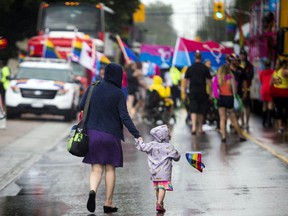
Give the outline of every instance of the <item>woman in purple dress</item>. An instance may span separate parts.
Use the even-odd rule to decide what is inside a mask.
[[[134,125],[127,111],[125,96],[121,90],[123,70],[121,66],[115,63],[111,63],[106,66],[104,78],[99,84],[94,87],[91,99],[89,110],[87,115],[86,126],[89,138],[89,151],[83,160],[83,163],[91,164],[92,168],[90,179],[90,188],[89,197],[87,203],[87,208],[90,212],[94,212],[96,207],[95,196],[101,181],[102,175],[105,171],[106,195],[105,205],[103,207],[105,213],[116,212],[118,209],[114,206],[112,202],[115,184],[115,167],[123,167],[123,155],[121,143],[122,139],[124,142],[123,129],[123,124],[135,138],[139,138],[140,134]],[[80,110],[83,110],[89,89],[88,87],[80,103]]]

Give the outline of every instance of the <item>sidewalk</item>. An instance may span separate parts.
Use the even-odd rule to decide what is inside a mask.
[[[245,136],[253,142],[258,145],[265,149],[272,154],[280,159],[284,162],[288,164],[288,136],[287,129],[285,133],[281,134],[277,133],[277,131],[273,128],[263,128],[262,124],[262,120],[260,116],[252,115],[250,121],[250,129],[249,131],[245,131]]]
[[[1,175],[0,184],[0,191],[20,176],[29,168],[42,157],[42,155],[48,151],[67,136],[71,126],[71,124],[65,123],[61,123],[45,122],[40,124],[33,122],[29,122],[9,121],[6,129],[0,131],[1,141],[0,150],[1,148],[0,157],[0,177]],[[60,130],[63,133],[59,133]]]

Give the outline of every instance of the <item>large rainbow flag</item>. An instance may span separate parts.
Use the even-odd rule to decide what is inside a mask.
[[[167,68],[171,67],[172,59],[174,51],[174,47],[173,47],[166,45],[156,45],[146,44],[142,44],[140,50],[140,60],[143,62],[152,62],[156,64],[161,68]]]
[[[58,59],[62,58],[62,57],[58,51],[56,50],[54,45],[52,41],[48,38],[47,38],[45,42],[43,54],[44,59],[45,58],[60,58]]]
[[[186,38],[181,37],[177,39],[176,45],[174,50],[174,54],[172,62],[172,65],[183,67],[186,66],[190,66],[194,61],[194,56],[196,52],[197,51],[201,52],[203,60],[208,59],[211,61],[213,69],[216,70],[220,66],[225,63],[225,59],[226,55],[232,54],[234,49],[225,47],[224,46],[213,41],[202,42],[198,42],[193,40],[186,39]]]
[[[185,155],[187,160],[190,165],[196,169],[201,172],[204,170],[202,169],[206,167],[205,166],[202,162],[202,153],[200,152],[187,152]]]

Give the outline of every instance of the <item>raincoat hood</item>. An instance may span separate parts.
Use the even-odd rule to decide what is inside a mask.
[[[167,143],[169,142],[169,138],[168,133],[169,133],[167,125],[161,125],[156,127],[152,129],[151,129],[150,133],[157,142],[161,142],[161,143],[165,142]]]
[[[107,65],[105,69],[104,80],[112,83],[117,86],[117,87],[122,88],[122,82],[123,70],[121,65],[115,63],[111,63]]]
[[[153,85],[162,85],[163,81],[161,77],[157,75],[153,77]]]

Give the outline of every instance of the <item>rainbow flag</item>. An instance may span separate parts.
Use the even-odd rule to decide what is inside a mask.
[[[187,160],[190,165],[196,169],[201,172],[204,170],[202,169],[206,167],[205,166],[202,162],[201,159],[202,161],[202,153],[200,152],[187,152],[185,155]]]
[[[237,28],[237,23],[235,19],[230,15],[227,15],[226,18],[226,32],[229,33],[235,33]]]
[[[82,40],[78,37],[76,35],[76,37],[73,42],[72,45],[72,50],[71,55],[72,61],[79,62],[82,48]]]
[[[238,26],[239,30],[239,44],[240,48],[243,48],[246,43],[245,38],[242,27],[241,25]]]
[[[26,54],[24,54],[24,53],[20,51],[18,54],[18,61],[20,62],[24,61],[24,60],[26,56]]]
[[[58,51],[56,50],[54,45],[52,41],[48,38],[47,37],[45,44],[43,55],[44,58],[62,58],[62,57]]]

